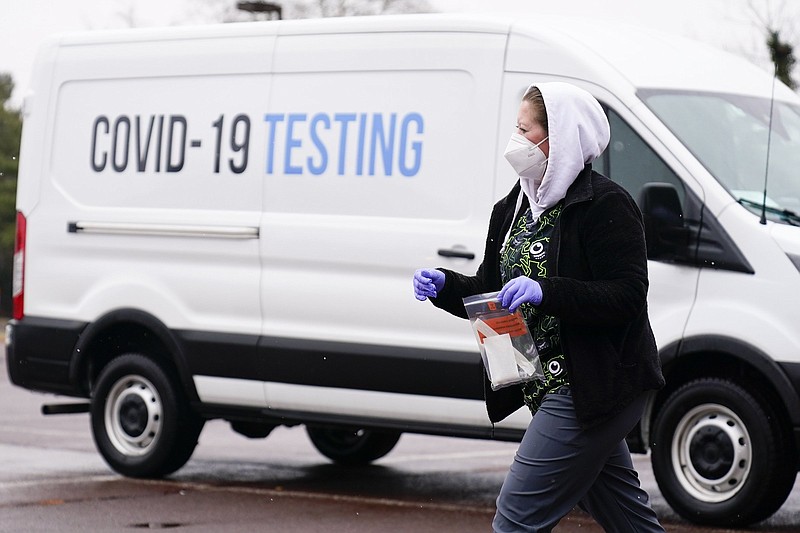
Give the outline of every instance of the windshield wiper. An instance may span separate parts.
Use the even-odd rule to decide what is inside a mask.
[[[757,202],[744,198],[740,198],[736,201],[741,205],[765,210],[767,213],[778,215],[783,220],[792,225],[800,225],[800,215],[791,210],[778,208],[769,206],[765,206],[762,202]]]

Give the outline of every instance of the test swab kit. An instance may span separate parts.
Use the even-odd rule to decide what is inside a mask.
[[[471,296],[464,299],[464,305],[477,341],[487,374],[493,390],[531,380],[544,378],[538,352],[526,322],[519,309],[512,313],[504,307],[498,298],[498,291]]]

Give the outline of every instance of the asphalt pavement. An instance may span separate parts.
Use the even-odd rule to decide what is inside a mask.
[[[302,427],[278,428],[265,440],[249,439],[234,433],[225,421],[209,421],[200,438],[200,443],[190,462],[173,476],[163,480],[140,480],[124,478],[110,471],[94,448],[87,414],[43,417],[40,410],[42,403],[64,401],[53,396],[33,393],[9,385],[5,370],[0,372],[0,473],[0,532],[120,532],[147,529],[166,529],[190,532],[370,532],[468,533],[489,531],[495,498],[517,446],[510,443],[404,434],[395,450],[375,464],[355,469],[333,465],[313,448]],[[644,487],[651,493],[653,505],[669,532],[732,533],[736,530],[694,527],[675,515],[660,495],[646,456],[633,456]],[[798,488],[779,513],[750,531],[771,532],[800,532],[800,494]],[[555,533],[598,532],[603,530],[581,511],[574,511],[555,529]],[[0,354],[0,365],[5,366],[5,353]]]

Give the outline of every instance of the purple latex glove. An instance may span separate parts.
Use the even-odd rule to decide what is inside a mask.
[[[416,299],[423,301],[429,298],[436,298],[439,291],[441,291],[445,282],[445,274],[440,271],[433,269],[419,269],[414,272],[413,281],[414,292]]]
[[[522,303],[529,303],[535,305],[539,305],[542,300],[542,290],[540,284],[536,281],[526,276],[520,276],[511,280],[503,287],[498,296],[503,306],[508,308],[511,313],[516,311]]]

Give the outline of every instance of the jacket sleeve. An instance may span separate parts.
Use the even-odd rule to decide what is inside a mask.
[[[476,294],[487,292],[483,274],[484,272],[484,264],[482,263],[474,276],[469,276],[450,270],[442,268],[437,269],[445,274],[445,284],[439,295],[430,301],[437,307],[445,310],[456,316],[463,318],[468,318],[463,302],[463,298]]]
[[[445,285],[436,298],[430,300],[436,306],[462,318],[467,318],[462,299],[468,296],[501,290],[500,271],[499,267],[500,245],[504,232],[510,221],[516,199],[520,189],[518,183],[506,197],[495,204],[490,219],[486,240],[483,259],[474,276],[469,276],[444,268],[439,268],[445,275]]]
[[[540,310],[566,321],[591,326],[619,326],[630,322],[646,310],[646,301],[648,286],[647,261],[642,219],[638,208],[630,196],[622,190],[613,190],[595,198],[589,206],[578,236],[582,250],[581,258],[588,273],[587,279],[576,279],[572,277],[552,277],[541,281],[543,295]],[[565,240],[576,237],[569,235],[561,235],[562,247]],[[565,273],[567,265],[559,265],[559,274]]]

